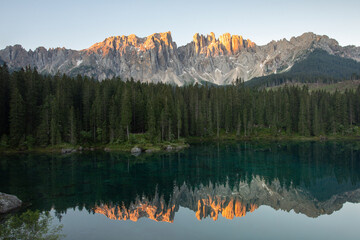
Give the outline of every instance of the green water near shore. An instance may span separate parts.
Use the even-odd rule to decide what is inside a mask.
[[[117,239],[121,237],[131,239],[180,239],[186,237],[193,239],[215,239],[221,237],[230,238],[242,235],[247,239],[289,239],[315,238],[320,239],[336,239],[341,236],[346,239],[354,239],[360,232],[354,224],[360,220],[360,150],[360,141],[330,141],[278,142],[252,141],[248,142],[199,143],[177,152],[163,152],[148,154],[143,153],[138,156],[120,152],[108,152],[100,151],[66,154],[13,154],[0,156],[0,191],[16,195],[26,203],[32,204],[27,209],[42,211],[49,211],[55,218],[53,225],[64,224],[63,232],[67,239],[85,238],[90,239]]]

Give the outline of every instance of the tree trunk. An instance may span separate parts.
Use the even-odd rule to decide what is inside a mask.
[[[171,119],[169,118],[168,124],[169,122],[168,131],[168,135],[169,133],[168,140],[171,141]]]

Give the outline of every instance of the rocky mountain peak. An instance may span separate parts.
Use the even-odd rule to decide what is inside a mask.
[[[290,70],[298,61],[304,59],[315,49],[322,49],[333,55],[353,59],[360,62],[360,47],[351,46],[341,47],[336,40],[309,32],[293,38],[274,41],[262,46],[257,46],[254,42],[239,35],[223,34],[217,38],[213,32],[206,35],[196,33],[193,37],[192,41],[184,46],[177,47],[170,32],[155,33],[143,38],[139,37],[134,34],[108,37],[104,41],[94,44],[90,48],[79,51],[62,48],[55,48],[47,49],[40,47],[33,51],[27,51],[19,45],[9,46],[0,51],[0,62],[6,62],[10,69],[16,70],[27,66],[36,67],[40,73],[53,74],[59,72],[74,76],[81,74],[101,80],[118,76],[125,80],[131,78],[144,82],[160,82],[180,85],[209,82],[220,85],[232,84],[238,77],[246,81],[255,77],[279,73]]]
[[[156,33],[152,35],[151,35],[147,38],[151,37],[152,39],[160,44],[164,44],[165,46],[169,46],[171,48],[175,48],[176,46],[176,45],[172,40],[171,32],[169,30],[168,32],[160,33]]]
[[[140,38],[133,34],[126,36],[125,35],[119,36],[114,36],[107,38],[102,42],[97,43],[93,45],[89,48],[83,51],[88,51],[92,53],[96,53],[100,54],[105,55],[109,54],[109,52],[114,51],[118,52],[122,55],[127,52],[135,48],[138,51],[144,52],[151,49],[159,48],[159,46],[168,47],[172,49],[176,48],[176,44],[172,41],[171,32],[158,33],[155,33],[149,36],[144,38]]]
[[[219,36],[219,39],[216,39],[215,35],[212,31],[210,34],[206,36],[196,33],[193,37],[193,43],[195,47],[195,55],[204,55],[207,57],[211,56],[228,55],[235,55],[239,53],[243,49],[249,48],[253,48],[257,45],[249,40],[244,40],[242,36],[236,35],[231,35],[229,32]]]

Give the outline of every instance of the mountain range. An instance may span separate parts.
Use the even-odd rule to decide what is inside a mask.
[[[332,56],[343,59],[351,60],[360,66],[360,47],[352,46],[343,47],[335,40],[323,35],[318,35],[309,32],[297,37],[293,37],[289,40],[284,39],[277,41],[273,41],[261,47],[250,40],[238,35],[223,34],[217,38],[213,32],[208,35],[195,34],[191,42],[179,48],[173,40],[170,32],[152,34],[144,38],[140,38],[135,35],[110,37],[85,49],[79,51],[63,48],[55,48],[46,49],[42,47],[27,51],[20,45],[9,46],[4,49],[0,50],[0,63],[5,62],[12,71],[28,66],[35,67],[40,73],[53,75],[59,73],[71,76],[84,75],[100,80],[117,77],[155,83],[160,82],[172,84],[180,86],[197,83],[201,84],[206,82],[218,85],[226,85],[231,84],[239,78],[245,81],[255,78],[287,72],[310,56],[316,49],[320,49]]]

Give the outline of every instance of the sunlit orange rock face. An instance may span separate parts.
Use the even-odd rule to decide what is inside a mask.
[[[148,50],[155,49],[160,51],[164,48],[168,48],[172,49],[176,48],[176,44],[172,41],[171,32],[158,33],[155,33],[145,38],[139,38],[134,34],[127,36],[115,36],[107,38],[102,42],[97,43],[92,46],[86,50],[90,53],[102,54],[103,56],[108,55],[110,51],[115,51],[120,53],[120,55],[130,52],[135,51],[133,52],[141,51],[143,52]]]
[[[204,55],[208,57],[210,56],[227,55],[235,55],[244,49],[250,49],[256,47],[255,43],[254,43],[249,40],[244,40],[242,36],[237,35],[233,35],[226,33],[220,36],[218,40],[215,38],[215,34],[213,32],[206,36],[196,33],[193,37],[193,42],[195,46],[195,51],[196,55]]]

